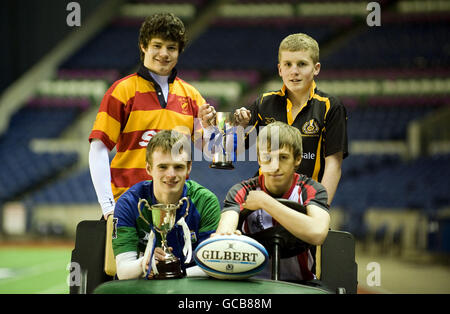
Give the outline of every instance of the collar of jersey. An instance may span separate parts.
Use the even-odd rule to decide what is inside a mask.
[[[158,202],[156,199],[156,198],[153,191],[153,180],[150,180],[149,189],[150,200],[150,205],[157,204]],[[187,203],[185,202],[184,201],[182,205],[178,210],[177,208],[176,221],[177,221],[184,215],[186,211]],[[183,187],[183,190],[181,198],[186,197],[187,195],[187,187],[186,182]]]
[[[137,72],[138,75],[151,82],[155,84],[158,84],[149,73],[150,70],[144,66],[144,65],[141,61],[139,68]],[[171,73],[168,78],[168,84],[169,84],[173,83],[177,75],[177,70],[174,68],[173,68]]]
[[[287,98],[286,87],[283,83],[283,85],[281,89],[281,93],[286,99],[286,105],[287,121],[289,125],[292,125],[294,121],[294,117],[292,115],[292,102]],[[316,85],[314,80],[312,83],[312,87],[310,91],[310,95],[308,99],[301,107],[299,111],[299,113],[306,107],[309,101],[310,100],[314,97],[316,89]]]
[[[283,194],[282,198],[285,199],[289,199],[290,196],[293,190],[296,185],[299,178],[299,174],[298,173],[294,173],[293,182],[291,186],[288,191]],[[265,184],[265,179],[263,174],[260,174],[258,179],[259,181],[259,185],[264,192],[270,195],[272,194],[266,189]]]

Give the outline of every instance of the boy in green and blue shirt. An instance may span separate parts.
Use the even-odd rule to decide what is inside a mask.
[[[146,170],[154,180],[137,183],[119,198],[114,211],[114,222],[113,247],[117,268],[117,275],[119,279],[131,279],[145,276],[149,266],[149,259],[144,260],[144,255],[151,232],[152,226],[152,214],[144,205],[138,210],[138,204],[141,199],[146,199],[149,205],[158,204],[177,204],[183,197],[187,197],[189,201],[188,215],[184,218],[190,233],[190,238],[193,251],[198,244],[209,237],[216,229],[220,219],[220,205],[216,196],[210,191],[194,181],[186,180],[191,170],[191,163],[188,153],[182,149],[190,144],[187,137],[175,131],[164,130],[158,133],[151,139],[147,147],[146,156],[147,165]],[[180,224],[176,224],[167,236],[168,246],[172,248],[172,253],[179,258],[183,269],[188,265],[183,252],[185,244],[183,228]],[[161,248],[160,235],[156,231],[156,247],[154,253],[156,261],[165,259],[165,255]],[[187,203],[183,202],[176,212],[176,222],[186,214]],[[176,147],[182,147],[177,151]]]

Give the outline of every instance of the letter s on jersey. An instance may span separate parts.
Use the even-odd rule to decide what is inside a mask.
[[[139,144],[140,146],[145,147],[149,144],[148,143],[153,136],[158,132],[154,130],[150,130],[143,133],[141,139],[143,140],[139,142]]]

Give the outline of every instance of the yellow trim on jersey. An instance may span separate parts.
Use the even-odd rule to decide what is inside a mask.
[[[280,91],[268,92],[263,94],[261,98],[261,103],[262,101],[262,99],[267,96],[274,95],[284,96],[284,93],[281,89]]]
[[[320,155],[321,150],[322,136],[323,135],[322,132],[319,138],[316,153],[316,159],[314,167],[314,170],[312,175],[312,179],[318,181],[318,175],[320,171],[321,166],[320,161],[321,160]]]
[[[301,105],[299,112],[297,113],[295,117],[292,114],[292,107],[293,107],[292,103],[288,97],[287,99],[286,107],[287,117],[287,121],[289,125],[293,124],[295,119],[300,113],[307,105],[309,100],[311,100],[315,95],[315,90],[316,86],[315,81],[312,81],[311,87],[310,89],[310,93],[309,97],[305,103]],[[286,90],[286,86],[284,84],[281,90],[282,91],[282,95],[284,95]]]
[[[314,98],[325,103],[326,107],[326,111],[324,116],[324,120],[326,120],[326,117],[328,112],[330,108],[330,101],[328,97],[323,97],[316,94],[315,94],[313,98]]]
[[[294,118],[292,114],[292,107],[293,107],[292,103],[288,98],[286,104],[287,120],[287,121],[290,126],[294,122]]]

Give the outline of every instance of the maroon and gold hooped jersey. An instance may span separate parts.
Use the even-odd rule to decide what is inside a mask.
[[[175,68],[169,78],[169,92],[166,104],[161,88],[152,78],[148,69],[141,65],[137,73],[132,74],[117,81],[108,89],[101,103],[89,140],[100,139],[111,151],[115,146],[117,151],[111,163],[111,180],[113,195],[116,200],[130,187],[138,182],[151,179],[145,170],[146,164],[145,159],[146,147],[152,136],[161,130],[172,129],[185,133],[193,134],[196,129],[194,122],[197,116],[199,107],[205,103],[204,99],[196,89],[176,76]]]

